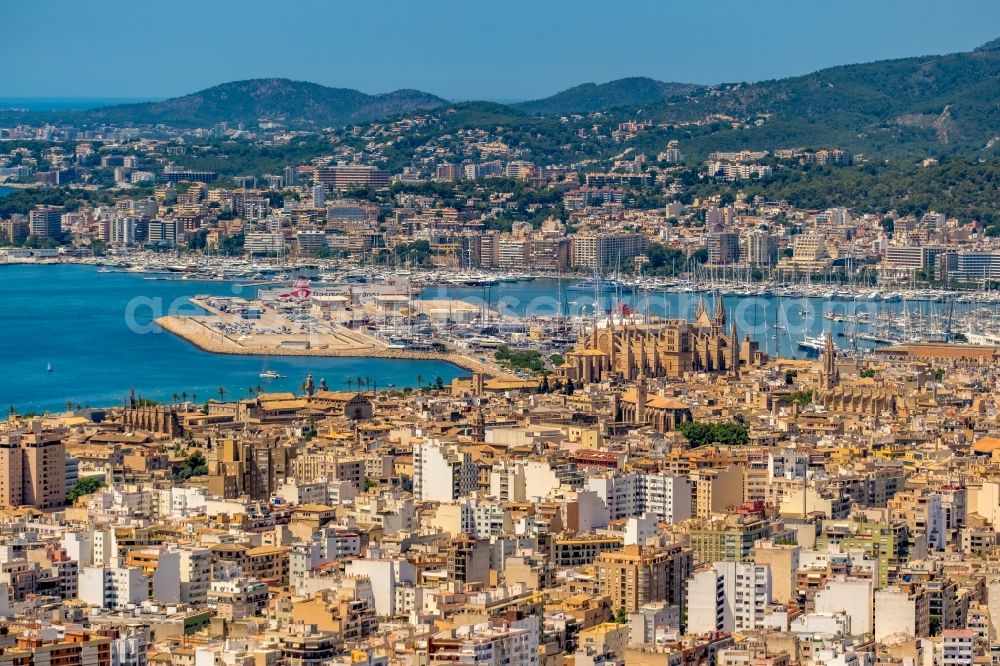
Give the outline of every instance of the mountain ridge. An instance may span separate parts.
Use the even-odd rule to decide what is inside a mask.
[[[404,89],[373,95],[349,88],[334,88],[310,82],[281,78],[259,78],[223,83],[186,95],[160,101],[102,107],[82,112],[83,118],[90,122],[128,122],[140,117],[142,123],[182,126],[210,126],[221,122],[255,124],[262,119],[292,126],[320,128],[375,120],[389,116],[436,108],[449,104],[445,99],[418,90]]]
[[[34,117],[92,124],[106,123],[161,124],[180,127],[210,127],[220,122],[256,127],[263,120],[288,128],[312,130],[383,120],[442,108],[474,125],[479,115],[483,126],[502,124],[504,117],[529,119],[538,115],[554,119],[576,113],[607,112],[619,121],[638,114],[665,127],[702,126],[694,133],[677,132],[694,155],[719,150],[784,146],[836,146],[855,151],[916,154],[923,150],[943,154],[996,152],[1000,123],[1000,44],[998,38],[967,52],[838,65],[799,76],[754,82],[707,85],[663,82],[640,76],[599,83],[584,83],[540,99],[508,104],[489,102],[451,102],[430,93],[409,89],[374,95],[347,88],[335,88],[282,78],[251,79],[220,84],[191,94],[157,102],[136,103]]]

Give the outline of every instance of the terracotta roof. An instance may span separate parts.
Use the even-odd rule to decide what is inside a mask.
[[[688,409],[688,405],[678,400],[669,397],[654,394],[647,397],[646,406],[650,408],[671,410]],[[622,401],[628,403],[635,403],[637,399],[637,391],[633,388],[624,392],[621,397]]]
[[[532,380],[514,380],[492,379],[484,383],[484,388],[492,390],[506,390],[529,389],[534,388],[538,386],[538,381]]]
[[[282,400],[262,401],[260,407],[266,410],[285,409],[302,409],[308,406],[308,403],[303,399],[291,399],[287,400]]]
[[[1000,438],[987,436],[979,438],[974,444],[972,448],[975,453],[991,453],[996,450],[1000,449]]]
[[[262,402],[267,401],[273,401],[292,400],[296,398],[295,394],[291,392],[275,392],[271,393],[263,392],[256,397]]]

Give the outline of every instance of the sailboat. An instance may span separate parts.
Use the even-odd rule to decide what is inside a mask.
[[[53,367],[50,361],[47,365],[46,371],[49,372],[53,372]]]
[[[274,379],[282,377],[277,371],[269,369],[268,366],[268,359],[265,357],[264,365],[259,377],[266,379]]]

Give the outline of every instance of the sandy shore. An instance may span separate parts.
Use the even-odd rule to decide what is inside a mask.
[[[200,349],[214,353],[263,356],[302,356],[431,360],[447,362],[471,372],[479,372],[490,377],[505,379],[518,379],[516,376],[493,363],[488,363],[452,352],[419,351],[391,349],[372,340],[372,344],[364,346],[359,345],[335,346],[327,344],[305,348],[293,348],[254,344],[252,340],[237,339],[209,327],[194,317],[176,316],[166,316],[154,320],[161,328],[186,340]]]

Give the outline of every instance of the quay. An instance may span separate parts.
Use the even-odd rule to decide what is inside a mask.
[[[265,344],[263,340],[239,339],[210,327],[201,321],[199,317],[187,316],[162,316],[154,322],[164,330],[185,340],[204,351],[221,354],[264,356],[303,356],[444,361],[466,370],[496,379],[518,381],[522,379],[487,358],[475,359],[459,353],[391,348],[375,338],[352,331],[350,335],[319,335],[311,337],[319,344],[284,346],[278,343]]]

